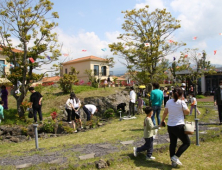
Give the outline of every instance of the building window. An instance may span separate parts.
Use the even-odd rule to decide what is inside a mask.
[[[68,72],[66,67],[65,72],[66,75]]]
[[[99,65],[94,65],[94,76],[98,76],[99,74]]]
[[[102,76],[106,76],[106,66],[102,66],[101,68]]]
[[[5,74],[5,60],[0,60],[0,76],[6,75]]]

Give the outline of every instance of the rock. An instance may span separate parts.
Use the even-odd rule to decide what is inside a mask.
[[[134,140],[129,140],[131,141],[124,141],[119,143],[122,143],[124,145],[133,144]]]
[[[100,169],[108,167],[107,163],[103,160],[101,158],[100,160],[96,162],[96,166],[99,170]]]
[[[11,140],[10,141],[17,143],[20,141],[19,138],[13,137],[9,139]]]
[[[74,166],[73,164],[73,168],[79,168],[81,166],[79,164],[75,164]]]
[[[102,126],[104,124],[99,122],[98,125],[98,126]]]
[[[16,169],[21,169],[26,168],[32,166],[32,164],[31,163],[27,163],[25,164],[18,165],[17,164]]]
[[[5,139],[11,139],[13,137],[11,136],[6,136]]]
[[[80,160],[84,160],[94,158],[95,154],[96,153],[90,153],[92,154],[82,155],[84,156],[79,156]]]
[[[63,163],[63,158],[58,158],[58,159],[48,162],[48,164],[58,164]]]
[[[98,145],[98,147],[105,149],[109,149],[113,146],[110,144],[104,144],[102,145]]]
[[[107,161],[107,165],[110,166],[115,160],[116,159],[112,158],[108,160]]]
[[[83,148],[78,148],[74,149],[70,149],[74,152],[81,152],[85,149]]]
[[[1,136],[4,132],[0,130],[0,134]]]

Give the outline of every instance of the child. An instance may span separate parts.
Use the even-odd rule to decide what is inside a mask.
[[[4,119],[4,113],[3,115],[4,107],[3,109],[4,102],[2,101],[0,101],[0,122],[1,124],[1,120]]]
[[[195,108],[196,107],[196,110],[199,116],[201,114],[197,107],[196,106],[197,105],[197,101],[194,94],[191,94],[191,103],[190,114],[188,115],[192,115],[193,108],[194,110]]]
[[[137,102],[138,100],[138,114],[143,114],[143,101],[141,97],[141,95],[139,95],[138,98]]]
[[[146,115],[145,119],[144,120],[144,134],[145,144],[143,146],[136,148],[137,147],[132,148],[134,149],[134,156],[136,157],[138,152],[141,152],[147,150],[147,153],[146,160],[154,160],[155,158],[156,157],[152,157],[153,147],[153,137],[154,129],[158,129],[159,126],[154,126],[152,121],[151,117],[153,113],[153,109],[150,107],[146,107],[144,111],[145,111]]]

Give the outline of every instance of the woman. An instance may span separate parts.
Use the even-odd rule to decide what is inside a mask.
[[[2,86],[1,87],[2,91],[1,89],[1,98],[4,103],[3,107],[5,108],[3,109],[8,109],[8,91],[6,90],[6,86],[4,85]]]
[[[165,87],[163,92],[164,98],[164,108],[166,105],[166,103],[169,99],[169,92],[167,88],[168,87]]]
[[[82,129],[83,128],[82,125],[82,123],[80,117],[80,112],[79,110],[81,106],[81,104],[80,100],[76,97],[75,93],[72,92],[70,95],[70,99],[67,100],[66,105],[66,110],[68,114],[68,118],[67,120],[68,122],[73,124],[73,127],[75,131],[73,132],[77,132],[75,125],[75,120],[76,118],[79,122]],[[72,122],[70,122],[70,117],[71,115]]]
[[[182,164],[179,159],[179,158],[183,153],[190,145],[190,140],[187,134],[184,133],[184,115],[188,115],[190,111],[189,110],[184,100],[183,99],[183,90],[180,88],[175,88],[173,91],[173,95],[174,99],[170,99],[166,104],[162,120],[162,125],[165,125],[165,119],[168,114],[169,114],[167,125],[168,125],[168,130],[170,141],[170,146],[169,150],[173,168],[174,167],[178,165],[182,165]],[[176,153],[176,151],[177,141],[178,137],[182,142],[183,143],[178,149]]]

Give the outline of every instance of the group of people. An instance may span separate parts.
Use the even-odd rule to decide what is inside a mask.
[[[152,107],[147,107],[144,109],[146,116],[143,123],[144,125],[144,134],[145,144],[140,147],[134,147],[134,155],[136,157],[138,152],[147,151],[146,160],[153,160],[156,158],[152,156],[153,148],[153,138],[155,130],[165,126],[166,124],[165,120],[168,115],[168,120],[167,125],[170,141],[170,158],[172,162],[172,166],[175,167],[182,164],[179,159],[179,158],[185,151],[190,145],[190,140],[187,134],[184,133],[184,115],[188,115],[190,112],[184,99],[183,92],[182,88],[175,88],[172,92],[173,98],[168,100],[166,104],[163,116],[160,122],[160,116],[161,106],[164,99],[163,92],[159,88],[159,83],[153,83],[154,90],[151,93],[150,99],[152,102]],[[176,152],[177,142],[178,137],[183,143]],[[157,115],[157,119],[158,125],[156,125],[155,120],[155,114]]]
[[[81,120],[80,115],[81,102],[79,98],[77,98],[74,92],[71,92],[70,97],[66,102],[66,104],[65,109],[68,115],[67,120],[67,122],[72,123],[75,131],[73,132],[77,132],[77,129],[75,124],[79,122],[80,127],[81,129],[83,128]],[[96,106],[91,104],[87,104],[83,106],[83,109],[87,116],[87,121],[90,121],[95,112],[99,111],[98,110]]]

